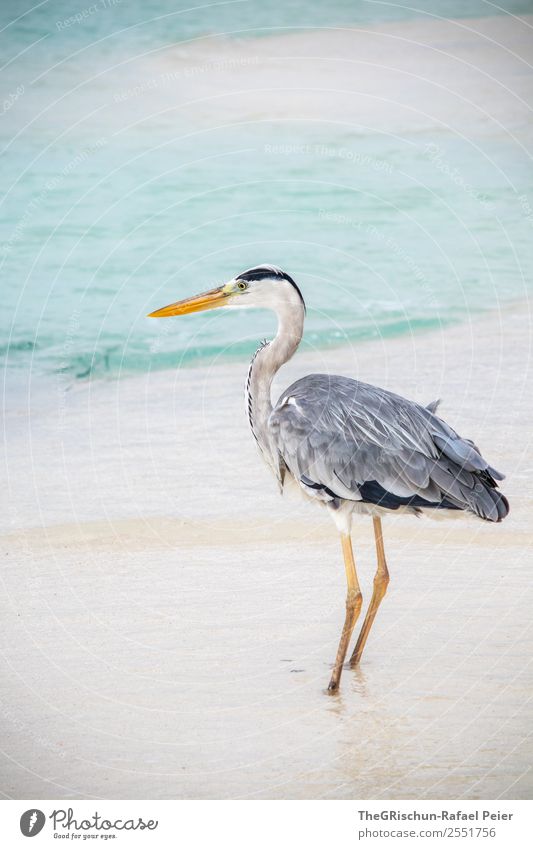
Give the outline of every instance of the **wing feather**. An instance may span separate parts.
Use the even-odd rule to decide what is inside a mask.
[[[452,428],[435,414],[436,405],[424,407],[387,391],[347,378],[324,375],[309,375],[289,387],[273,410],[269,420],[269,430],[283,462],[304,488],[312,487],[316,495],[320,488],[327,499],[336,498],[357,501],[363,498],[362,491],[384,490],[390,503],[408,500],[469,510],[497,522],[507,511],[505,499],[496,490],[495,480],[504,476],[489,466],[473,442],[460,437]]]

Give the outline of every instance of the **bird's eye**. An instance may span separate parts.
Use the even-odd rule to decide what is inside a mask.
[[[247,289],[248,288],[248,284],[244,281],[243,280],[239,280],[237,283],[237,288],[241,291],[243,291]]]

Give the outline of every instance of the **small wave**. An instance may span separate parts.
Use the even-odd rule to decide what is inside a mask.
[[[0,355],[3,356],[20,352],[25,353],[38,349],[38,344],[33,340],[28,339],[26,340],[21,340],[7,343],[3,345],[0,345]]]
[[[247,361],[258,347],[260,333],[256,337],[238,341],[230,345],[218,346],[208,344],[170,350],[153,352],[143,346],[124,349],[121,345],[108,346],[96,352],[77,353],[53,368],[48,367],[45,371],[66,375],[76,381],[113,378],[149,371],[157,371],[198,366],[216,361]],[[348,328],[341,333],[337,330],[309,331],[305,333],[302,343],[302,350],[335,348],[343,345],[433,330],[448,326],[458,320],[450,316],[433,316],[383,321],[374,326],[364,325]]]

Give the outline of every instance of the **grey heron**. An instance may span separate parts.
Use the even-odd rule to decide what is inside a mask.
[[[289,275],[274,265],[262,265],[243,272],[224,285],[150,313],[150,317],[177,316],[216,308],[251,307],[268,308],[276,312],[279,326],[274,340],[262,343],[252,358],[246,382],[246,409],[251,431],[261,454],[275,476],[281,490],[291,480],[305,497],[327,508],[340,532],[347,584],[346,614],[328,690],[337,691],[352,633],[363,604],[351,541],[351,522],[355,512],[372,516],[377,560],[372,597],[349,664],[355,666],[359,662],[378,609],[390,579],[384,549],[381,516],[394,510],[415,513],[442,511],[463,511],[492,522],[500,522],[509,512],[509,504],[496,485],[504,476],[487,463],[474,443],[461,437],[436,414],[436,402],[426,407],[386,390],[352,379],[326,374],[312,374],[295,381],[272,405],[271,384],[276,372],[294,355],[303,335],[305,304],[299,288]]]

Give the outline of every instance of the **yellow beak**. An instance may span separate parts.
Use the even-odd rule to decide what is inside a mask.
[[[184,315],[192,313],[211,309],[222,306],[231,293],[223,290],[226,288],[222,286],[217,288],[187,299],[176,302],[150,313],[147,317],[159,318],[180,315]]]

